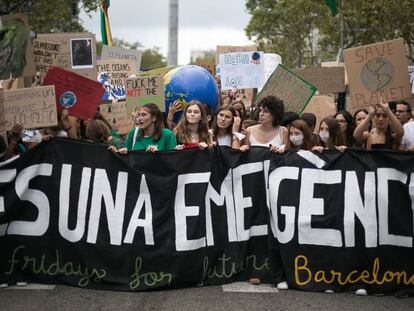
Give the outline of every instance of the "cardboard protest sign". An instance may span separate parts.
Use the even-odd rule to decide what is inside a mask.
[[[321,62],[321,67],[329,67],[327,68],[334,67],[344,67],[345,69],[345,64],[342,62],[331,61],[329,62]],[[345,85],[349,85],[349,81],[348,76],[346,70],[344,70],[344,79]]]
[[[237,53],[233,53],[221,54],[219,59],[220,63],[220,67],[221,89],[224,90],[250,88],[261,88],[264,84],[264,52],[239,52]]]
[[[213,61],[210,61],[197,59],[195,63],[195,65],[199,66],[205,69],[214,77],[216,74],[216,67]]]
[[[58,111],[65,109],[69,110],[70,115],[83,119],[89,119],[94,117],[104,91],[103,87],[100,83],[77,74],[57,67],[52,67],[48,72],[44,80],[44,85],[55,85],[56,95],[56,104]]]
[[[252,52],[257,51],[257,47],[255,46],[217,46],[216,51],[216,57],[215,61],[216,65],[219,64],[219,56],[222,54],[228,53],[243,52]]]
[[[5,79],[21,77],[33,76],[35,73],[32,44],[30,38],[30,31],[28,23],[27,16],[20,14],[11,14],[13,15],[0,16],[0,80],[5,80]]]
[[[326,95],[321,95],[317,96],[313,96],[304,110],[303,113],[314,113],[317,119],[315,129],[315,133],[317,133],[319,129],[319,125],[321,120],[326,117],[335,115],[337,111],[335,101],[334,103],[334,98]]]
[[[411,97],[411,88],[409,83],[406,57],[405,56],[405,50],[402,38],[397,39],[369,45],[348,49],[344,51],[344,57],[346,70],[350,81],[350,88],[351,100],[356,107],[371,105],[379,102],[381,96],[386,101],[393,101]]]
[[[129,77],[135,73],[135,65],[133,61],[129,60],[120,60],[110,59],[97,61],[98,82],[99,82],[105,87],[105,91],[102,97],[103,101],[118,99],[117,100],[125,100],[125,82]]]
[[[271,95],[278,97],[284,101],[285,111],[295,112],[300,114],[306,106],[316,91],[317,88],[300,77],[281,64],[280,63],[266,83],[262,90],[256,98],[255,102],[257,103],[264,97]]]
[[[91,79],[95,80],[97,76],[96,61],[96,46],[95,35],[91,33],[86,32],[84,33],[56,33],[38,34],[38,40],[51,41],[60,43],[61,47],[60,52],[58,53],[56,66],[68,70]]]
[[[170,71],[176,68],[177,67],[171,66],[167,66],[169,67],[163,67],[147,71],[143,71],[138,73],[136,76],[139,77],[146,77],[159,75],[163,77]]]
[[[58,56],[61,50],[61,44],[53,41],[47,41],[35,39],[33,43],[33,49],[35,66],[36,72],[39,72],[41,76],[45,76],[46,73],[50,67],[57,65],[58,60]]]
[[[131,118],[127,113],[126,106],[126,102],[114,102],[116,103],[102,104],[99,106],[100,112],[109,123],[112,127],[114,129],[120,134],[127,134],[132,127],[134,123]]]
[[[55,94],[55,90],[54,86],[43,86],[41,87],[27,88],[3,91],[3,93],[0,97],[0,107],[3,106],[3,122],[5,130],[11,130],[15,124],[21,124],[25,128],[37,128],[57,125],[57,116]]]
[[[101,56],[101,60],[106,60],[113,59],[131,61],[134,63],[134,73],[140,71],[141,62],[142,56],[142,52],[137,50],[127,49],[119,47],[115,47],[111,46],[103,45]]]
[[[165,103],[164,84],[163,77],[159,75],[154,76],[146,77],[131,78],[126,80],[126,93],[127,113],[130,117],[132,112],[136,112],[142,105],[149,103],[153,103],[157,105],[161,111],[165,111]]]
[[[344,67],[310,67],[306,68],[293,70],[296,74],[300,76],[305,80],[317,87],[320,94],[336,93],[345,91],[344,71]]]

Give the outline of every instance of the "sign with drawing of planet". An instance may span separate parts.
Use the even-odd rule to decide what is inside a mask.
[[[394,101],[411,97],[407,63],[403,39],[399,38],[394,40],[348,49],[344,51],[344,61],[350,84],[350,93],[353,107],[365,107],[379,102],[381,97],[386,101]]]

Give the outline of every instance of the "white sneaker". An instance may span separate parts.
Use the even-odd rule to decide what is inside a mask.
[[[359,289],[355,291],[355,294],[361,296],[367,296],[367,291],[364,289]]]
[[[21,282],[17,282],[16,285],[16,286],[20,287],[24,287],[27,286],[28,283],[23,281],[19,281]]]
[[[0,289],[3,289],[8,287],[8,284],[6,283],[0,283]]]
[[[336,292],[333,290],[325,290],[325,293],[330,294],[332,294]]]
[[[277,289],[282,290],[287,290],[288,288],[288,284],[284,281],[281,282],[277,284]]]

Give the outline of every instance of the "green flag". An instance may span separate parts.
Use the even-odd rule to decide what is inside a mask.
[[[325,0],[325,2],[329,7],[332,13],[332,16],[336,16],[337,12],[337,7],[336,0]]]

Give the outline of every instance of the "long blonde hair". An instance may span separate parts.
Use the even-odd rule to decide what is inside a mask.
[[[196,100],[193,100],[188,103],[182,115],[180,120],[177,125],[174,129],[174,133],[177,139],[177,142],[183,144],[187,144],[191,143],[191,133],[190,129],[189,124],[186,117],[186,113],[189,107],[197,105],[200,110],[201,114],[201,119],[198,125],[197,131],[199,139],[199,142],[204,142],[210,145],[211,141],[211,137],[209,133],[207,117],[205,109],[202,103]]]

